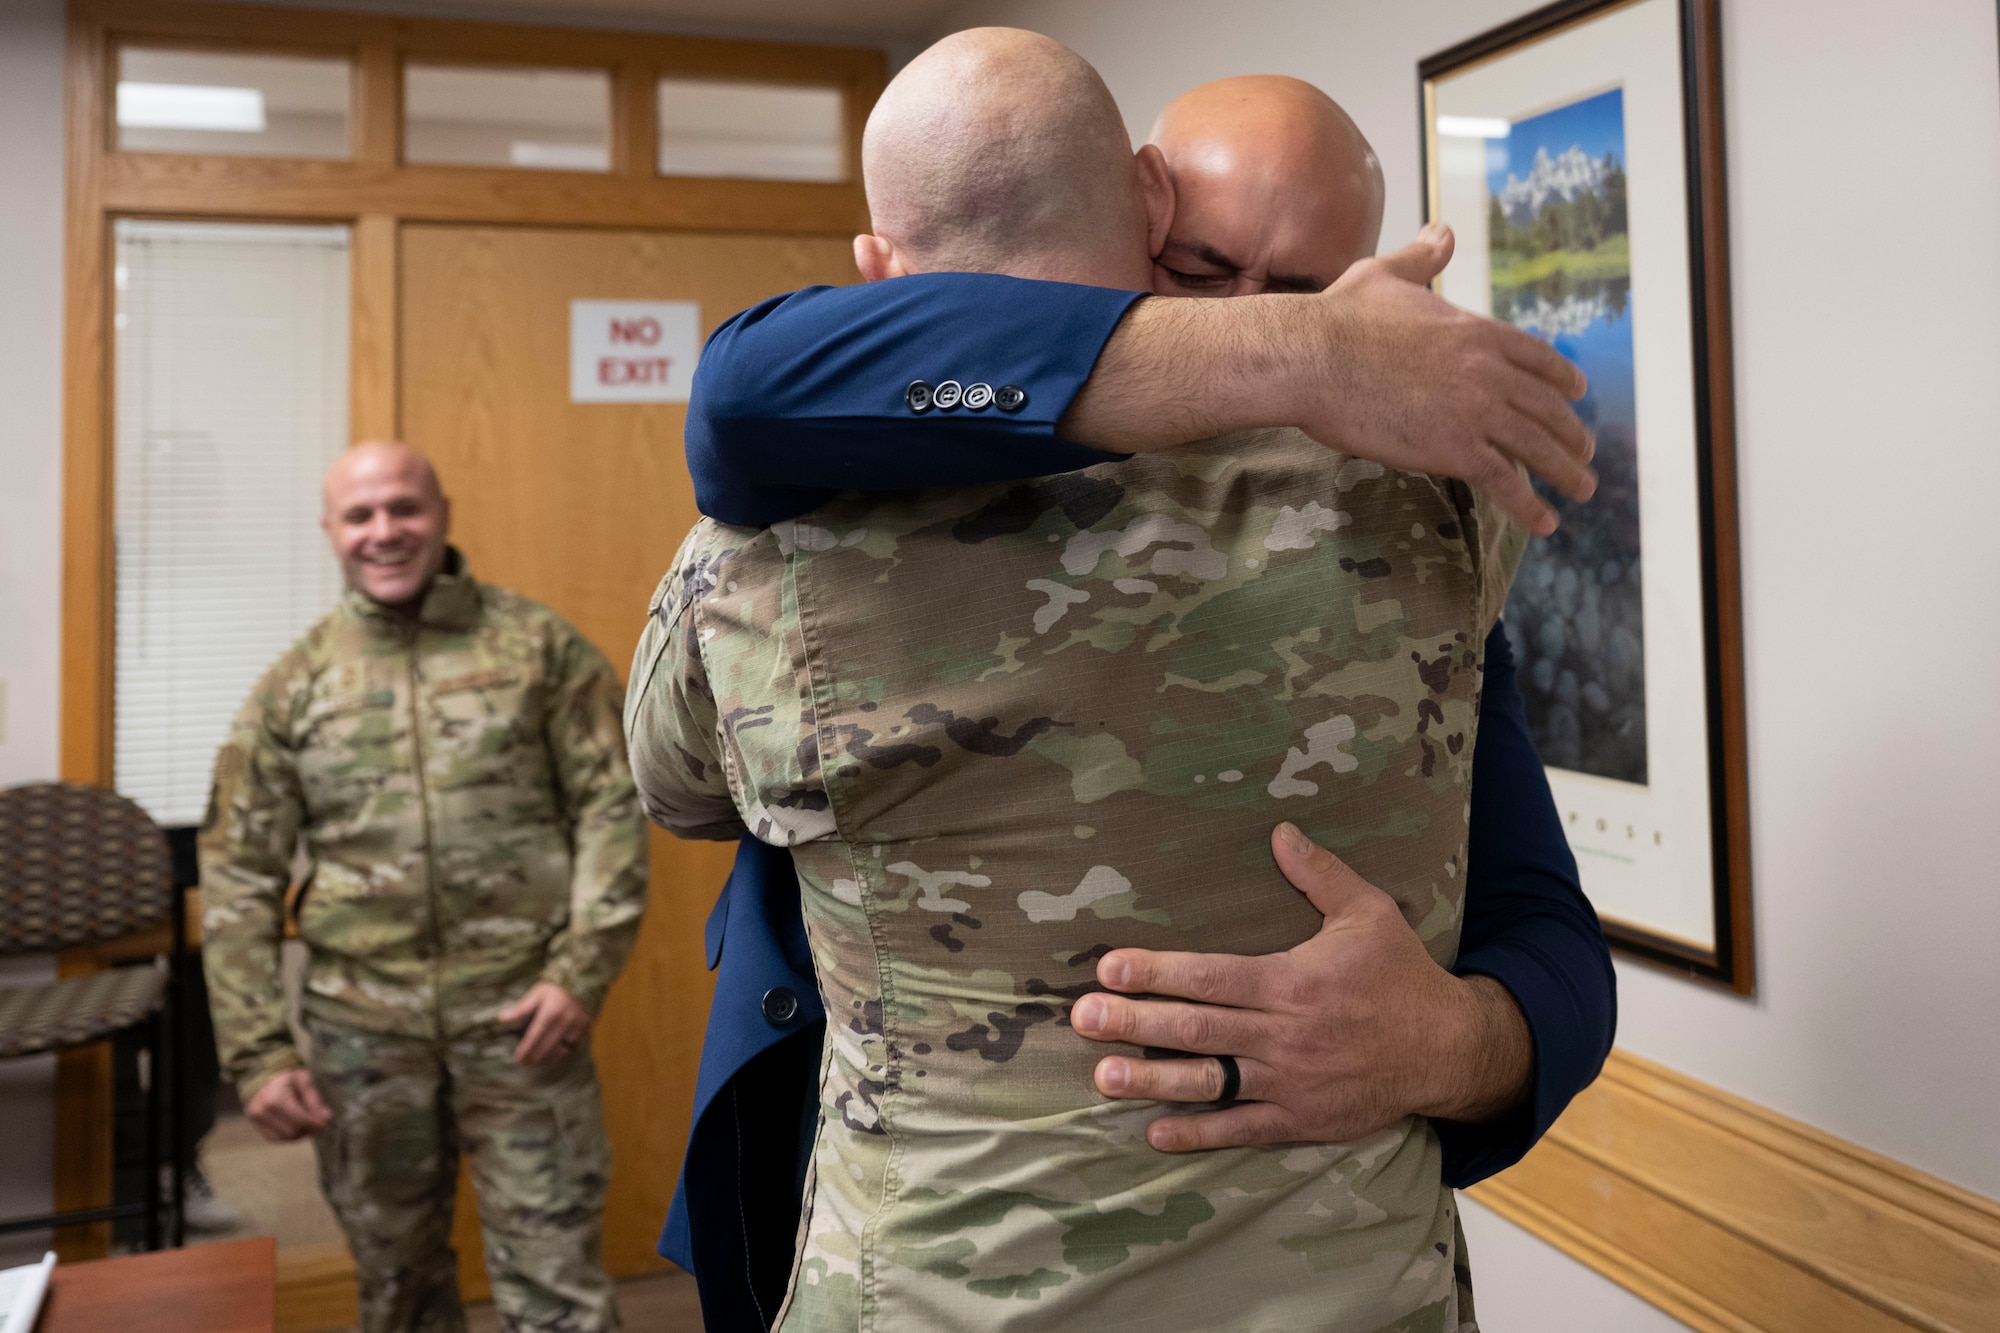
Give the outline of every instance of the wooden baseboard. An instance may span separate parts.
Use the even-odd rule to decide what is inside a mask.
[[[2000,1204],[1640,1058],[1617,1050],[1597,1083],[1581,1095],[1538,1147],[1517,1166],[1470,1191],[1473,1198],[1703,1333],[1823,1333],[1827,1330],[1926,1330],[1932,1333],[2000,1333]]]

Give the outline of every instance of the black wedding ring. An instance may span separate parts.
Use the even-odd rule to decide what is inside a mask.
[[[1222,1088],[1217,1101],[1230,1104],[1236,1100],[1241,1087],[1241,1072],[1236,1058],[1231,1055],[1217,1055],[1213,1057],[1218,1063],[1222,1072]]]

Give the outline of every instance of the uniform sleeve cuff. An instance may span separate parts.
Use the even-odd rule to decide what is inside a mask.
[[[246,1105],[266,1083],[280,1074],[305,1067],[303,1059],[295,1046],[285,1043],[259,1058],[248,1072],[237,1077],[235,1081],[240,1102]]]

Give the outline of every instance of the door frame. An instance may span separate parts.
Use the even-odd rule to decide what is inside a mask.
[[[399,372],[400,233],[411,221],[851,236],[869,228],[859,168],[861,129],[888,76],[882,50],[169,0],[70,0],[65,70],[66,210],[60,773],[67,780],[110,786],[114,778],[115,596],[111,308],[112,228],[120,218],[343,223],[351,227],[350,435],[356,439],[397,434],[401,414]],[[119,150],[112,111],[118,47],[125,42],[262,53],[341,54],[354,61],[350,159],[337,161]],[[408,164],[402,160],[402,68],[412,58],[452,63],[581,67],[609,71],[611,86],[611,168],[604,174]],[[661,75],[838,88],[843,93],[846,180],[821,183],[659,176],[655,86]],[[107,1050],[92,1048],[58,1058],[54,1193],[58,1209],[92,1207],[111,1201],[111,1069]],[[57,1242],[64,1260],[98,1257],[109,1248],[108,1226],[65,1227]],[[105,962],[86,950],[60,959],[62,976],[95,971]]]

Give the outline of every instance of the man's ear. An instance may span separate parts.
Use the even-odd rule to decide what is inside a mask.
[[[873,282],[895,277],[906,276],[910,273],[893,243],[885,238],[874,234],[860,234],[853,239],[854,253],[857,268],[864,282]]]
[[[1135,155],[1135,168],[1147,220],[1147,245],[1149,258],[1156,258],[1162,252],[1171,229],[1176,205],[1176,196],[1170,170],[1160,148],[1150,143],[1139,148]]]

